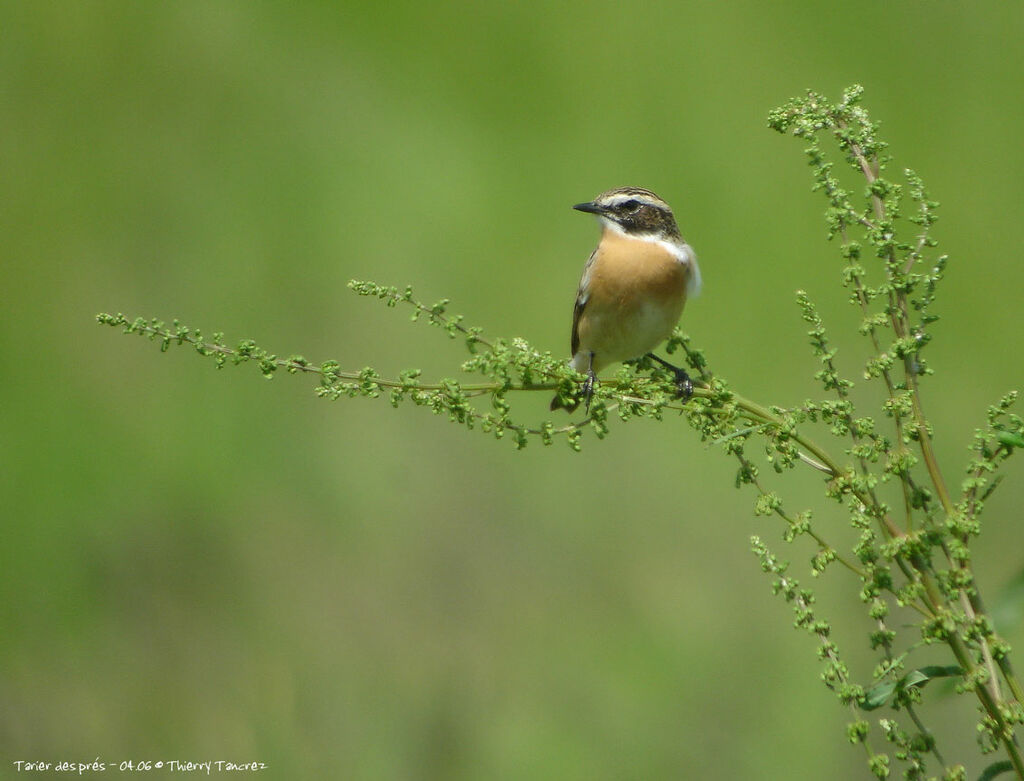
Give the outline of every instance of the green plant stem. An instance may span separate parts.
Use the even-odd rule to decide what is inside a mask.
[[[930,479],[946,516],[954,514],[955,509],[936,457],[922,408],[919,386],[913,356],[905,355],[903,359],[905,381],[910,395],[914,432]],[[995,661],[988,640],[982,635],[977,641],[989,673],[987,686],[975,683],[974,688],[986,711],[1000,727],[1000,736],[1018,775],[1024,779],[1024,762],[999,709],[1000,697]],[[890,322],[897,339],[906,338],[905,324],[909,315],[905,293],[895,295],[890,291]],[[852,142],[848,146],[869,184],[874,184],[878,178],[877,164],[870,163],[858,145]],[[944,601],[929,574],[920,566],[914,565],[928,594],[931,610],[937,613]],[[955,631],[949,639],[950,647],[964,671],[972,671],[974,667],[968,649]],[[981,605],[980,598],[960,587],[959,598],[966,616],[973,624]],[[1021,701],[1021,687],[1008,663],[1004,665],[1000,659],[999,667],[1017,699]],[[857,300],[864,315],[868,314],[866,293],[858,275],[854,281]],[[873,192],[872,199],[876,217],[881,224],[886,218],[884,201]],[[881,368],[881,373],[890,399],[895,398],[895,386],[887,369]],[[872,326],[868,331],[877,356],[881,354],[881,346]],[[906,480],[902,480],[905,508],[910,508],[910,491]],[[902,422],[897,414],[895,418],[898,440],[902,444],[904,440]],[[888,263],[896,263],[893,248],[888,249]],[[860,220],[871,231],[875,226],[865,219]],[[918,253],[925,244],[923,236],[918,242]],[[842,229],[844,245],[848,242],[843,223]],[[845,131],[846,124],[837,120],[837,126]],[[911,575],[900,560],[905,575]]]
[[[920,401],[920,393],[912,356],[906,354],[903,358],[906,383],[911,394],[912,414],[918,441],[927,470],[945,511],[950,514],[955,510],[936,458]],[[890,292],[890,321],[894,332],[898,338],[906,338],[905,322],[909,319],[906,297],[902,292],[896,295]],[[870,186],[878,181],[878,161],[869,161],[857,142],[850,142],[849,147]],[[886,219],[885,204],[877,194],[872,194],[871,198],[877,217],[881,223]],[[888,251],[888,263],[895,265],[897,261],[894,250],[890,247]],[[892,384],[887,376],[886,381],[892,398]],[[836,125],[846,131],[847,126],[840,120]],[[881,352],[876,339],[875,345],[876,353]]]
[[[815,532],[808,526],[805,532],[818,544],[820,551],[829,551],[840,564],[863,580],[867,577],[864,571],[839,553],[835,548],[827,543],[825,539]],[[798,526],[797,520],[788,515],[780,506],[776,506],[771,510],[786,522],[789,526],[794,527]],[[754,475],[753,466],[742,453],[736,452],[736,456],[742,466],[750,475]],[[761,484],[757,477],[753,476],[749,480],[761,496],[767,496],[768,492]]]
[[[836,672],[841,684],[849,685],[850,681],[844,672],[844,666],[834,650],[834,646],[828,631],[822,630],[815,631],[825,655],[821,658],[827,658],[832,669]],[[797,589],[793,600],[803,612],[810,612],[810,606]],[[861,741],[870,763],[876,755],[868,740],[866,735]],[[854,721],[859,721],[861,717],[856,701],[849,701],[848,706]],[[783,590],[790,589],[791,581],[784,575],[779,574],[779,581]]]
[[[835,478],[844,472],[830,454],[807,437],[794,432],[793,439],[804,447],[825,465]],[[780,427],[784,425],[780,419],[762,406],[742,397],[734,395],[733,400],[739,408],[749,413],[754,419],[773,424]],[[905,536],[904,532],[896,525],[888,515],[879,514],[878,519],[884,530],[890,537],[897,538]],[[880,506],[872,502],[872,497],[854,489],[853,494],[866,506]]]
[[[914,707],[909,703],[904,707],[909,716],[923,736],[930,738],[929,743],[929,749],[941,766],[945,766],[946,762],[939,750],[935,741],[932,737],[931,732],[927,729],[918,716]]]
[[[861,278],[858,274],[853,279],[854,292],[862,315],[866,321],[869,314],[869,299]],[[908,526],[908,530],[912,530],[912,515],[909,511],[912,505],[909,488],[905,480],[900,480]],[[895,385],[888,369],[880,366],[880,373],[890,399],[895,399]],[[877,226],[865,217],[859,215],[850,208],[846,216],[853,216],[856,221],[870,231],[877,231]],[[883,353],[874,325],[869,325],[868,334],[871,340],[875,356]],[[901,449],[904,445],[903,423],[899,415],[894,415],[897,443]],[[826,194],[833,203],[841,201],[830,179],[824,183]],[[857,160],[866,177],[875,177],[874,171],[861,154]],[[844,245],[849,245],[849,238],[846,227],[847,219],[840,220],[840,235]],[[877,196],[873,196],[876,212],[880,218],[884,216],[883,206]],[[836,124],[839,129],[846,131],[848,127],[845,123],[837,119]],[[877,498],[872,491],[872,498],[876,507],[879,506]],[[869,178],[869,183],[874,179]]]
[[[1006,724],[997,701],[987,687],[978,684],[975,666],[969,650],[955,630],[948,634],[946,641],[964,672],[964,677],[970,681],[982,705],[989,716],[999,728],[999,736],[1019,777],[1024,779],[1024,759],[1014,739],[1012,729]],[[928,598],[938,616],[943,599],[933,580],[923,573],[922,578]]]
[[[917,714],[913,704],[908,700],[903,706],[921,734],[929,739],[929,749],[941,766],[945,766],[945,762],[932,735],[931,731],[927,729]],[[883,620],[879,618],[877,622],[883,638],[882,644],[884,649],[885,655],[891,666],[887,674],[892,673],[897,669],[894,664],[892,644],[886,635],[887,627]]]
[[[1012,694],[1018,703],[1024,704],[1024,691],[1009,658],[1003,655],[996,661]],[[977,513],[977,483],[983,472],[982,468],[978,467],[970,474],[973,480],[972,487],[964,494],[965,513],[968,518],[974,518]],[[968,599],[971,607],[976,614],[988,615],[988,613],[981,596],[976,589],[968,592]],[[998,445],[990,458],[996,459],[1006,448],[1002,445]],[[947,558],[951,558],[948,548],[944,545]]]
[[[985,711],[998,727],[999,735],[1015,769],[1024,779],[1024,762],[1001,711],[996,669],[997,664],[1015,697],[1021,701],[1020,686],[1006,659],[996,660],[983,636],[977,640],[987,669],[989,686],[981,684],[970,650],[957,631],[952,631],[946,639],[967,679],[971,681]],[[301,372],[319,376],[328,388],[346,382],[371,384],[382,389],[398,389],[410,394],[448,391],[450,387],[447,383],[424,384],[406,379],[390,379],[374,376],[368,379],[365,372],[348,372],[309,363],[301,359],[279,358],[264,354],[258,360],[293,373]],[[170,343],[189,344],[205,355],[215,355],[239,362],[257,359],[251,354],[215,341],[205,341],[195,332],[166,328],[135,322],[130,330]],[[894,559],[909,582],[920,582],[924,590],[923,605],[915,601],[903,603],[929,619],[943,614],[945,601],[924,562],[912,562],[912,568],[898,554]],[[788,424],[777,413],[745,397],[730,393],[725,407],[704,409],[704,414],[736,415],[759,426],[787,428]],[[461,393],[472,396],[513,391],[551,391],[560,386],[558,382],[516,383],[491,381],[457,386]],[[846,472],[827,450],[800,431],[789,429],[788,434],[796,444],[820,462],[819,466],[835,479]],[[547,436],[574,432],[592,423],[594,417],[588,416],[579,421],[556,428],[535,429],[508,423],[499,424],[512,431]],[[917,431],[926,463],[941,478],[920,409],[918,404],[913,413],[921,416]],[[809,529],[808,533],[822,551],[828,551],[847,569],[862,579],[867,578],[864,570],[839,554],[817,533]],[[959,597],[964,613],[972,623],[984,610],[979,596],[960,588]],[[663,408],[685,410],[685,404],[668,404],[623,395],[605,408],[605,412],[614,411],[620,402],[658,404]],[[907,536],[886,514],[876,513],[885,534],[893,538]],[[877,497],[852,486],[848,489],[861,504],[879,508]],[[715,401],[720,398],[711,388],[696,387],[693,392],[694,397]],[[952,502],[933,477],[943,508],[952,512]],[[774,511],[788,524],[795,526],[797,521],[777,507]],[[907,373],[914,399],[918,399],[918,390],[912,374]],[[484,415],[469,407],[464,413],[483,421]],[[420,306],[420,310],[444,321],[442,315]],[[763,495],[766,489],[754,478],[754,487]],[[613,389],[621,386],[614,380],[605,383],[606,388]],[[893,392],[892,380],[886,375],[886,386]],[[870,747],[865,746],[870,758],[876,756]],[[474,336],[474,331],[460,329]]]
[[[202,354],[214,354],[235,360],[243,357],[236,348],[216,342],[197,338],[194,332],[177,332],[165,327],[157,327],[148,322],[134,325],[137,331],[152,338],[189,344]],[[360,372],[331,370],[329,374],[318,364],[286,358],[268,358],[274,366],[293,373],[299,372],[315,375],[332,384],[340,380],[355,382],[365,380]],[[506,385],[495,381],[460,385],[460,390],[469,395],[480,395],[502,391],[550,391],[558,389],[557,382]],[[785,424],[778,416],[765,407],[744,397],[733,394],[731,400],[746,419],[759,424],[781,427]],[[817,458],[832,477],[840,475],[842,470],[829,453],[811,439],[795,430],[792,435],[795,442]],[[371,383],[383,389],[401,389],[410,393],[444,391],[444,384],[411,384],[407,381],[374,377]],[[568,434],[582,429],[591,424],[594,418],[587,416],[579,421],[547,430],[547,434],[554,436]],[[810,534],[823,550],[833,550],[837,560],[850,571],[863,578],[864,574],[862,570],[837,552],[815,533]],[[534,435],[544,435],[544,430],[505,423],[506,430]],[[693,397],[711,399],[715,396],[709,388],[695,387]],[[632,403],[655,404],[651,400],[625,396],[621,399]],[[930,613],[915,603],[908,604],[927,618]],[[482,413],[470,410],[466,413],[481,421],[485,418]],[[899,530],[886,518],[889,533],[898,534]],[[607,412],[617,409],[617,402],[607,406]],[[682,410],[684,406],[671,404],[665,407]],[[613,380],[606,383],[607,387],[617,387],[617,383]],[[793,519],[783,514],[784,519],[793,524]],[[418,307],[424,311],[431,311],[424,307]],[[861,501],[867,501],[866,497],[859,497]],[[764,488],[757,486],[763,494]],[[707,410],[713,414],[716,410]]]
[[[955,508],[936,457],[921,403],[919,383],[913,355],[903,355],[905,382],[910,393],[912,417],[917,441],[930,479],[945,513],[949,516],[955,514]],[[980,696],[992,700],[992,709],[986,703],[986,708],[995,719],[1002,698],[996,671],[997,664],[987,638],[982,634],[977,641],[989,673],[988,686],[975,687]],[[897,339],[906,339],[905,323],[910,320],[905,291],[890,291],[890,322]],[[877,161],[869,161],[858,144],[850,142],[850,150],[870,186],[879,180]],[[978,613],[984,613],[982,605],[975,588],[970,595],[965,588],[958,588],[958,596],[965,615],[972,624],[976,621]],[[1000,659],[998,666],[1018,702],[1022,702],[1020,684],[1008,662],[1004,665]],[[885,203],[874,192],[871,197],[876,216],[881,224],[886,218]],[[894,249],[889,246],[887,262],[895,267],[897,262]],[[1019,752],[1012,760],[1019,773],[1024,778]],[[924,247],[927,235],[926,230],[919,239],[917,253]],[[885,376],[891,399],[891,380]],[[947,548],[943,546],[952,567],[953,563]],[[912,255],[904,269],[906,273],[914,256]],[[845,123],[838,122],[838,126],[845,128]],[[1009,741],[1003,740],[1009,745],[1016,745]],[[1001,714],[997,720],[1002,723]]]

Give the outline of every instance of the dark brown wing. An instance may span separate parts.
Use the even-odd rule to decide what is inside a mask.
[[[574,306],[571,337],[571,356],[575,356],[579,347],[579,338],[578,327],[579,321],[589,299],[588,290],[591,270],[599,249],[595,248],[586,262],[579,285]]]
[[[579,346],[579,342],[578,325],[580,317],[585,307],[585,301],[578,296],[574,307],[571,338],[571,351],[570,356],[575,356]]]

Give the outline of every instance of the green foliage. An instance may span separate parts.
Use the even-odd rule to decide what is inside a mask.
[[[805,403],[805,414],[830,424],[830,434],[845,440],[852,465],[837,471],[826,493],[847,506],[852,525],[862,531],[855,553],[863,568],[861,596],[875,625],[870,643],[881,655],[870,686],[858,701],[861,709],[871,711],[887,706],[906,713],[911,725],[903,727],[894,714],[877,722],[906,778],[925,778],[928,754],[945,769],[945,778],[960,777],[962,765],[948,765],[916,712],[925,683],[937,677],[957,677],[959,691],[975,693],[981,714],[978,731],[982,751],[1004,748],[1012,771],[1024,778],[1024,767],[1013,726],[1021,723],[1021,687],[1010,664],[1007,644],[996,634],[982,602],[970,565],[969,540],[980,532],[979,517],[985,500],[998,483],[989,477],[1012,452],[1021,431],[1021,419],[1009,411],[1017,394],[1009,394],[989,410],[987,426],[978,430],[959,501],[950,494],[932,447],[932,429],[922,413],[919,381],[932,372],[922,354],[932,337],[928,327],[937,319],[931,308],[948,259],[933,253],[937,243],[931,234],[938,204],[929,197],[920,177],[908,168],[899,182],[886,172],[891,161],[875,124],[859,104],[863,89],[854,86],[835,105],[817,93],[793,100],[769,114],[769,127],[800,139],[813,173],[814,189],[825,194],[827,238],[840,240],[841,279],[861,317],[860,333],[869,341],[862,377],[880,386],[881,412],[891,423],[891,435],[882,434],[873,417],[857,416],[849,395],[853,382],[839,374],[824,324],[807,294],[796,294],[813,350],[822,367],[815,377],[835,399]],[[946,644],[955,664],[923,666],[904,673],[908,659],[920,645]],[[864,182],[858,195],[843,185],[826,141],[839,148],[842,162]],[[918,639],[886,622],[892,609],[918,611]],[[882,483],[896,483],[902,498],[902,508],[891,507],[881,496]],[[889,775],[889,764],[870,752],[869,766],[878,777]]]
[[[328,399],[386,396],[394,407],[407,401],[524,448],[534,437],[547,446],[562,437],[577,451],[588,429],[601,439],[612,431],[611,418],[663,420],[666,410],[679,414],[701,439],[737,461],[735,485],[755,490],[754,514],[780,518],[784,544],[810,540],[810,574],[818,578],[838,564],[852,578],[865,611],[859,620],[878,659],[871,675],[852,672],[832,636],[832,625],[815,609],[815,598],[759,536],[751,544],[776,593],[792,606],[795,626],[815,637],[822,681],[851,715],[846,737],[865,748],[868,772],[881,779],[899,769],[907,779],[967,777],[963,764],[946,760],[938,739],[924,724],[925,686],[934,679],[954,679],[958,693],[973,695],[979,714],[978,741],[983,753],[1000,750],[1006,757],[988,767],[983,778],[1011,771],[1024,780],[1024,763],[1018,743],[1019,725],[1024,724],[1024,694],[1010,661],[1010,647],[997,633],[977,587],[970,546],[979,533],[985,503],[999,483],[998,468],[1024,444],[1024,420],[1012,410],[1018,394],[1008,393],[988,410],[985,425],[977,430],[959,495],[950,492],[933,450],[931,426],[922,411],[920,382],[932,372],[923,353],[932,339],[933,308],[947,262],[931,232],[939,208],[912,169],[891,176],[887,147],[860,101],[863,89],[852,86],[836,104],[813,92],[769,113],[769,127],[800,140],[813,174],[813,189],[825,195],[827,237],[838,242],[841,282],[857,312],[866,349],[859,376],[875,394],[874,409],[859,410],[851,394],[857,380],[841,367],[823,318],[805,291],[795,294],[819,368],[813,377],[824,395],[790,407],[764,406],[737,394],[724,379],[713,375],[704,354],[678,329],[667,344],[700,379],[691,399],[678,399],[672,376],[645,360],[630,363],[597,387],[589,412],[576,422],[526,422],[513,408],[513,395],[533,391],[577,401],[583,378],[563,361],[518,339],[489,338],[448,311],[447,299],[427,306],[410,290],[353,280],[348,286],[359,295],[410,308],[412,320],[424,320],[463,345],[470,355],[459,365],[460,376],[425,383],[415,367],[388,379],[372,368],[345,372],[336,361],[313,363],[300,356],[281,358],[246,339],[230,347],[219,333],[210,337],[180,324],[101,314],[98,321],[159,342],[161,349],[187,344],[220,368],[252,361],[268,379],[279,369],[318,376],[317,394]],[[825,501],[821,510],[793,511],[761,474],[766,463],[775,476],[804,465],[822,473]],[[848,553],[829,543],[816,517],[831,518],[843,507],[857,540]],[[924,646],[944,646],[949,663],[910,665]],[[829,445],[819,444],[810,434],[816,428],[828,431]],[[884,713],[873,724],[864,714]]]

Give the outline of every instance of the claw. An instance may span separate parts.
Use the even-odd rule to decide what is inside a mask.
[[[687,400],[693,395],[693,384],[687,372],[682,368],[673,365],[653,353],[648,353],[646,357],[648,357],[657,362],[673,373],[678,397]]]
[[[585,409],[588,414],[596,381],[596,376],[592,369],[587,372],[587,377],[582,387],[582,391],[585,404]]]
[[[684,400],[688,400],[693,395],[693,384],[686,371],[678,368],[675,378],[675,382],[678,396]]]

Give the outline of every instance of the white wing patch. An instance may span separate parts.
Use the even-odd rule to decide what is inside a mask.
[[[676,252],[681,261],[689,266],[689,275],[687,283],[687,298],[694,298],[698,297],[702,290],[702,277],[696,255],[689,245],[684,244],[677,248]]]

